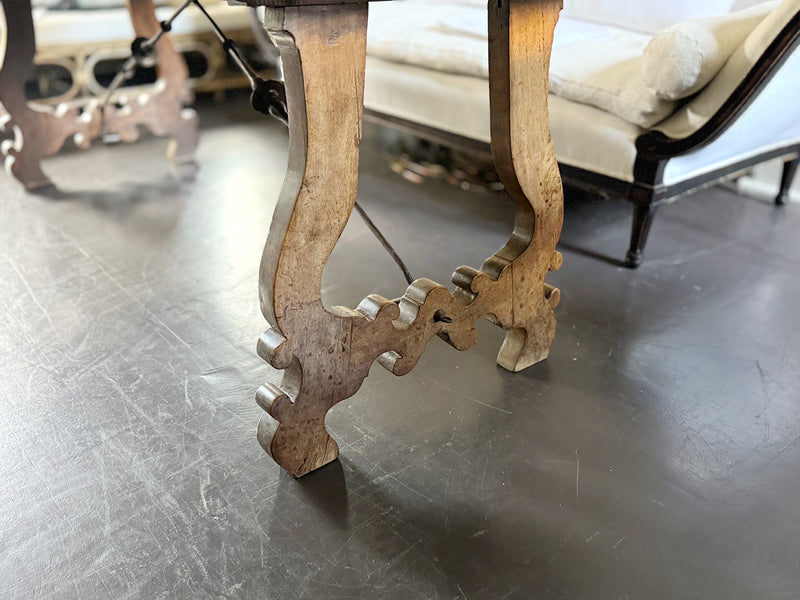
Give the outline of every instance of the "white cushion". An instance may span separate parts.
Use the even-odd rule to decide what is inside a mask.
[[[651,36],[639,32],[563,17],[556,26],[550,70],[550,91],[566,98],[601,108],[633,124],[648,127],[662,120],[674,110],[675,103],[657,97],[646,87],[640,75],[641,55]],[[441,72],[469,75],[484,78],[488,76],[487,15],[486,9],[444,2],[431,3],[427,0],[411,0],[400,3],[373,3],[368,34],[368,55],[388,61],[414,65]]]
[[[440,72],[368,57],[365,98],[367,108],[482,141],[490,141],[490,130],[488,87],[486,80]],[[800,93],[800,52],[796,52],[786,65],[787,76],[773,79],[745,117],[734,124],[732,129],[710,144],[692,153],[673,159],[666,164],[664,182],[670,185],[746,158],[769,147],[774,147],[794,141],[800,144],[800,121],[785,117],[793,108],[793,101]],[[551,135],[559,163],[581,168],[624,181],[632,182],[635,157],[635,140],[644,131],[605,111],[551,95],[549,102]]]
[[[643,79],[648,88],[658,97],[669,100],[676,100],[690,96],[704,87],[719,71],[732,54],[754,29],[779,3],[775,1],[761,3],[749,9],[723,16],[685,21],[667,28],[652,39],[645,49],[641,65]]]
[[[550,78],[550,92],[568,99],[598,107],[620,117],[630,123],[645,127],[649,127],[667,117],[675,108],[675,103],[657,97],[646,86],[640,75],[640,64],[643,51],[650,39],[648,35],[614,27],[563,18],[556,29],[556,39],[551,59]]]
[[[800,120],[795,117],[797,113],[797,99],[800,95],[800,51],[794,51],[782,66],[780,76],[772,78],[744,113],[717,139],[693,152],[670,160],[666,165],[663,178],[665,184],[669,185],[753,156],[762,152],[800,143]]]
[[[769,45],[800,9],[800,0],[783,0],[752,32],[745,41],[733,54],[713,80],[696,96],[663,122],[659,123],[657,129],[669,137],[680,139],[690,135],[704,125],[719,109],[757,62]],[[782,77],[787,77],[786,71],[782,69]],[[796,98],[786,99],[796,104]]]
[[[369,55],[393,62],[418,65],[439,71],[484,77],[488,77],[487,22],[487,11],[451,2],[438,2],[432,3],[428,0],[410,0],[406,2],[377,2],[370,5],[369,25],[367,32],[367,49]],[[459,15],[463,13],[475,15],[478,20],[482,19],[482,36],[470,36],[458,31],[449,31],[440,27],[440,23],[446,20],[448,15]]]
[[[735,0],[564,0],[563,16],[616,26],[654,34],[673,24],[689,19],[724,15],[731,11]]]
[[[684,20],[723,15],[733,10],[736,4],[761,2],[764,0],[563,0],[562,17],[585,20],[652,34],[656,33],[671,25]],[[478,8],[486,12],[487,0],[426,0],[426,4],[456,4]],[[372,11],[377,4],[372,4],[370,8]],[[416,0],[399,0],[412,2]]]
[[[432,70],[417,66],[388,61],[368,55],[366,62],[366,79],[364,97],[365,107],[372,110],[405,119],[409,121],[485,142],[490,141],[489,98],[488,83],[487,79]]]
[[[487,79],[453,74],[367,57],[365,96],[365,106],[375,111],[399,117],[437,129],[452,132],[469,138],[488,142],[490,138],[489,92]],[[634,141],[643,130],[603,110],[550,95],[549,112],[552,138],[558,160],[564,164],[589,170],[624,181],[633,181],[633,165],[636,153]]]

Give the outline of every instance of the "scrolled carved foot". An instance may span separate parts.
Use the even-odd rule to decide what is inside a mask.
[[[497,364],[510,372],[520,372],[547,359],[549,355],[552,341],[555,336],[555,318],[551,317],[544,322],[528,328],[514,328],[507,330],[506,337],[498,354]]]
[[[324,466],[335,460],[339,454],[338,445],[328,433],[325,424],[325,415],[316,413],[310,414],[302,408],[303,402],[295,403],[277,387],[267,384],[258,390],[256,397],[257,402],[265,411],[259,422],[257,430],[257,439],[264,450],[282,467],[298,478]]]
[[[0,153],[3,157],[4,166],[7,173],[22,182],[29,191],[33,191],[51,188],[53,184],[40,168],[39,157],[32,156],[24,150],[24,136],[20,127],[11,119],[10,115],[4,115],[4,118],[0,119],[0,131],[11,136],[0,143]]]
[[[295,477],[299,478],[332,462],[338,458],[339,452],[338,446],[328,433],[323,424],[316,422],[300,426],[286,426],[279,423],[269,415],[265,413],[261,418],[258,425],[257,436],[260,444],[280,466],[289,472]]]
[[[49,190],[55,187],[40,167],[41,159],[55,154],[60,150],[67,138],[72,137],[78,147],[85,149],[89,147],[91,140],[97,136],[101,128],[101,119],[97,105],[90,104],[82,108],[61,104],[54,108],[42,107],[32,108],[26,105],[0,121],[0,128],[13,137],[4,141],[0,147],[5,159],[6,170],[23,184],[28,191],[40,192]]]
[[[38,192],[54,188],[52,181],[43,173],[38,160],[25,160],[28,158],[23,152],[18,152],[12,148],[5,152],[3,152],[5,169],[7,173],[23,183],[26,189],[31,192]]]
[[[533,292],[528,296],[521,292],[515,292],[525,299],[520,305],[518,297],[514,303],[514,313],[511,324],[506,327],[507,331],[506,337],[496,360],[500,366],[512,372],[519,372],[545,360],[549,355],[556,332],[556,321],[554,310],[560,304],[561,294],[559,289],[543,281],[539,281],[536,285],[539,291]],[[563,257],[559,252],[553,251],[548,264],[542,265],[549,271],[558,271],[563,263]],[[522,276],[515,284],[515,290],[524,289],[526,278]],[[512,270],[516,267],[511,265]]]

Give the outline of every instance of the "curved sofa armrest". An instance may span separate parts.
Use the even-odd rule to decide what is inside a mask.
[[[800,44],[800,9],[790,19],[746,73],[740,82],[705,123],[693,131],[689,130],[683,136],[681,129],[686,130],[692,105],[702,96],[704,92],[684,106],[678,113],[637,138],[636,143],[637,154],[643,159],[657,161],[688,153],[713,141],[725,131],[749,106],[770,81],[781,69],[787,59]],[[744,45],[737,52],[741,55],[738,60],[746,60]]]

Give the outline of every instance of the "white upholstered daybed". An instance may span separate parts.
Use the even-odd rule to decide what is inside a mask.
[[[551,65],[550,121],[553,141],[565,180],[625,196],[634,203],[634,225],[625,264],[638,266],[656,206],[767,160],[779,158],[786,162],[778,203],[785,202],[800,150],[800,52],[796,51],[800,29],[800,0],[704,0],[567,0],[556,30]],[[490,138],[489,127],[486,0],[407,0],[371,4],[365,101],[368,116],[384,123],[410,128],[422,135],[460,145],[486,148]]]

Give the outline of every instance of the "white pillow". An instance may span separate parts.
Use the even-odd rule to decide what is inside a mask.
[[[776,0],[762,3],[749,9],[723,16],[685,21],[669,27],[654,37],[645,49],[641,65],[641,75],[648,88],[658,97],[667,100],[676,100],[690,96],[706,86],[720,70],[733,53],[756,27],[779,4]]]
[[[675,103],[657,97],[646,87],[639,74],[643,50],[651,39],[650,35],[626,29],[566,17],[559,20],[555,32],[549,75],[551,93],[567,99],[601,108],[633,124],[648,128],[666,117],[675,109]],[[487,76],[489,71],[478,73],[467,59],[467,49],[474,49],[469,55],[475,56],[475,48],[486,53],[487,24],[485,9],[450,10],[440,14],[435,25],[430,28],[420,25],[428,20],[420,15],[423,9],[429,13],[434,9],[429,7],[413,11],[408,25],[412,30],[401,37],[398,30],[389,38],[388,51],[375,43],[367,47],[372,55],[391,60],[398,60],[390,54],[407,49],[403,61],[445,71]],[[462,56],[449,61],[437,47],[451,50],[458,48]],[[417,35],[416,31],[427,31],[426,39],[414,44],[423,54],[409,50]],[[391,20],[393,27],[400,21],[396,14]],[[437,35],[449,34],[447,38],[432,38]],[[379,22],[373,31],[382,28]],[[474,42],[481,42],[484,46],[476,46]],[[377,34],[371,33],[375,42]]]
[[[603,109],[630,123],[647,128],[662,120],[674,111],[675,103],[656,97],[644,84],[639,74],[643,50],[651,38],[648,34],[567,18],[560,20],[557,27],[550,67],[550,92],[564,98]]]

